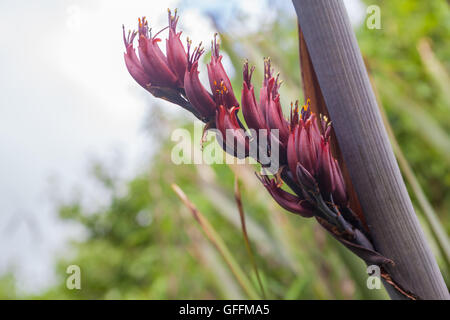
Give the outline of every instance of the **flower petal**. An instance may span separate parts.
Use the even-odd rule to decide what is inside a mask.
[[[313,208],[307,201],[296,196],[284,190],[279,187],[274,179],[270,180],[267,176],[260,176],[258,177],[263,184],[271,195],[274,200],[282,207],[286,210],[300,215],[307,218],[314,216]]]

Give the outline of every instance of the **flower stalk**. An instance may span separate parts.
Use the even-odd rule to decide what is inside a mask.
[[[364,214],[373,245],[381,253],[394,261],[395,265],[384,265],[382,269],[388,292],[393,299],[449,299],[449,294],[440,271],[421,229],[390,145],[360,51],[343,3],[338,1],[317,0],[313,2],[304,0],[293,0],[302,32],[313,69],[325,103],[333,122],[335,133]]]

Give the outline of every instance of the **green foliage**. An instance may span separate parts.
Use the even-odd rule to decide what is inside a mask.
[[[5,273],[7,274],[3,274],[0,278],[0,297],[5,300],[14,299],[18,298],[20,296],[17,291],[16,284],[16,280],[13,274],[9,273]]]
[[[378,1],[381,11],[381,30],[371,30],[362,27],[358,31],[358,40],[362,51],[367,60],[369,68],[395,134],[403,151],[431,202],[436,208],[448,231],[450,224],[448,212],[450,211],[450,102],[445,97],[446,93],[441,90],[445,86],[450,90],[449,83],[439,84],[426,67],[426,60],[430,58],[421,53],[418,47],[421,40],[429,40],[435,56],[442,64],[442,72],[449,74],[450,66],[450,48],[447,43],[450,32],[450,8],[446,0],[427,1],[403,1]]]

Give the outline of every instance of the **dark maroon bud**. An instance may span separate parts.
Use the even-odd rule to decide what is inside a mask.
[[[333,158],[332,163],[332,170],[334,178],[334,186],[333,191],[332,193],[334,202],[339,205],[344,207],[347,206],[348,202],[348,198],[345,185],[345,182],[337,160]]]
[[[307,191],[314,191],[314,193],[317,189],[317,183],[313,176],[308,172],[308,170],[299,163],[297,163],[296,175],[299,182]]]
[[[178,83],[179,87],[183,87],[185,75],[187,64],[187,55],[184,47],[181,41],[180,37],[182,32],[176,32],[176,28],[179,18],[177,15],[177,11],[175,8],[175,13],[172,17],[171,11],[168,9],[169,29],[169,36],[166,41],[166,45],[167,59],[170,69],[174,72],[178,79]]]
[[[215,117],[216,109],[216,103],[214,102],[213,97],[204,87],[199,80],[198,63],[199,60],[204,51],[200,46],[200,45],[193,50],[192,55],[190,53],[191,46],[191,42],[188,40],[187,46],[188,50],[188,61],[187,68],[184,79],[184,84],[186,95],[188,99],[193,106],[203,118],[207,121]]]
[[[251,82],[252,72],[253,74],[254,67],[252,67],[249,72],[248,63],[247,61],[244,65],[244,69],[243,73],[244,79],[241,99],[243,116],[249,129],[253,129],[257,130],[262,129],[267,129],[264,117],[259,106],[257,104],[254,92],[254,87]]]
[[[159,47],[157,42],[161,41],[157,36],[159,32],[154,36],[151,35],[147,20],[144,17],[139,20],[138,31],[129,32],[127,38],[125,35],[125,30],[123,30],[125,46],[126,46],[125,61],[128,70],[134,79],[142,86],[153,94],[156,92],[166,91],[161,88],[168,88],[173,89],[168,91],[176,91],[182,86],[173,70],[169,66],[168,60]],[[139,59],[137,56],[133,47],[133,40],[138,35],[138,47]],[[185,61],[186,57],[182,59]]]
[[[213,92],[214,97],[216,100],[216,95],[220,94],[214,90],[218,87],[222,88],[219,90],[223,90],[223,95],[224,103],[223,105],[228,108],[234,107],[238,107],[239,104],[234,94],[232,86],[228,76],[222,64],[222,55],[219,54],[219,49],[220,47],[217,41],[217,34],[215,34],[213,42],[212,41],[211,60],[207,67],[209,80],[211,89]]]
[[[148,86],[150,83],[150,78],[145,72],[140,61],[137,56],[134,48],[133,47],[133,41],[137,34],[136,30],[132,32],[129,30],[128,35],[127,37],[125,33],[125,28],[123,25],[123,37],[126,49],[126,51],[124,54],[125,63],[128,70],[131,75],[135,80],[139,84],[148,91]]]
[[[226,108],[222,105],[218,105],[216,112],[216,128],[220,131],[221,135],[219,142],[224,150],[229,153],[239,158],[245,158],[249,153],[249,143],[250,137],[246,135],[245,131],[241,128],[237,118],[236,114],[240,107],[234,107],[230,109]]]
[[[289,168],[292,174],[296,181],[297,181],[296,170],[297,164],[299,161],[297,155],[297,143],[296,145],[297,140],[296,137],[300,128],[297,124],[291,130],[291,132],[289,136],[287,147],[287,160]]]
[[[155,36],[152,36],[148,27],[148,23],[145,18],[139,19],[139,35],[138,44],[139,42],[138,50],[140,61],[145,71],[150,77],[150,86],[167,87],[178,87],[177,83],[178,79],[168,65],[167,59],[162,52],[158,44],[161,40]]]
[[[334,183],[334,175],[333,173],[331,154],[329,142],[323,139],[321,144],[321,148],[319,153],[318,172],[318,180],[321,191],[325,198],[328,198],[333,191]]]
[[[275,179],[270,179],[266,176],[257,176],[277,203],[286,210],[300,215],[304,217],[313,217],[314,213],[312,205],[307,201],[292,194],[282,189],[276,181]]]

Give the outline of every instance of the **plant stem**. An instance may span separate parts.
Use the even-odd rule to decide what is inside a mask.
[[[449,294],[441,273],[420,226],[388,138],[356,39],[347,14],[343,1],[315,0],[293,0],[297,15],[320,87],[335,130],[336,136],[353,184],[360,202],[377,251],[395,262],[395,267],[386,267],[388,273],[404,289],[423,299],[450,299]],[[392,299],[406,298],[387,284],[387,289]]]
[[[259,273],[256,261],[255,260],[254,255],[252,251],[246,227],[245,216],[242,203],[238,177],[235,174],[235,182],[234,186],[235,194],[235,198],[237,205],[240,217],[241,225],[245,243],[247,251],[256,275],[257,279],[263,298],[266,299],[266,295],[264,289]]]
[[[399,163],[400,168],[403,174],[415,195],[418,203],[431,230],[446,266],[448,274],[450,272],[450,244],[445,231],[442,226],[436,213],[427,198],[415,175],[401,149],[397,141],[394,133],[387,118],[387,116],[379,97],[378,91],[372,78],[369,73],[369,75],[380,109],[381,115],[392,145],[394,152]]]

